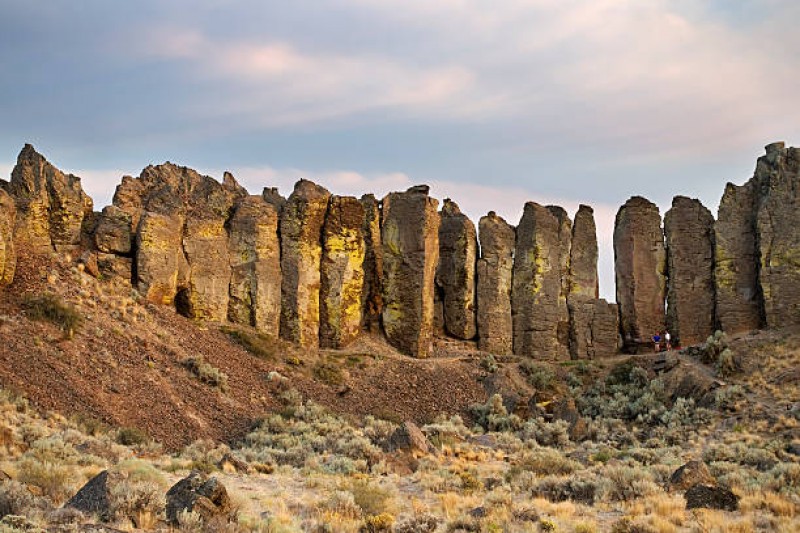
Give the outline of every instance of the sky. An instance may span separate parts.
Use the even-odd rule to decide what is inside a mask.
[[[676,194],[699,198],[715,215],[725,182],[746,182],[766,144],[778,140],[800,143],[800,63],[796,58],[800,45],[800,2],[787,0],[306,0],[83,1],[0,0],[0,177],[7,179],[23,143],[30,142],[59,168],[80,175],[98,210],[109,202],[121,175],[137,175],[145,166],[170,160],[219,178],[228,169],[252,192],[276,185],[287,196],[298,177],[312,179],[338,194],[384,193],[427,182],[436,198],[453,198],[474,221],[492,209],[516,225],[525,201],[563,205],[572,215],[582,202],[595,208],[600,248],[601,296],[614,300],[612,231],[615,212],[632,195],[642,195],[656,202],[664,214]]]

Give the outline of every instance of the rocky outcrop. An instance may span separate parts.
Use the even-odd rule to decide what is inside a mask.
[[[598,265],[598,249],[595,220],[592,208],[586,205],[580,205],[576,214],[572,230],[569,266],[569,286],[568,297],[582,297],[594,299],[599,298]]]
[[[365,253],[363,266],[364,278],[364,283],[362,295],[362,327],[366,330],[375,333],[380,331],[381,316],[383,308],[382,288],[383,284],[383,262],[381,238],[381,214],[379,202],[373,194],[367,194],[361,197],[360,201],[364,211],[364,219],[362,229],[364,239]]]
[[[513,346],[515,355],[545,359],[562,359],[568,356],[567,345],[561,342],[559,328],[562,318],[560,303],[562,292],[562,246],[559,238],[562,229],[561,222],[550,210],[533,202],[527,202],[520,222],[516,231],[516,247],[513,271],[512,292]]]
[[[133,238],[133,231],[131,215],[115,205],[111,205],[103,208],[94,232],[94,236],[95,246],[100,252],[126,256],[130,254],[132,250]]]
[[[478,345],[481,350],[501,355],[510,355],[513,350],[513,335],[511,301],[515,238],[515,229],[492,211],[486,216],[482,217],[479,222],[481,256],[477,264],[477,315]]]
[[[354,197],[331,196],[322,234],[323,246],[321,267],[320,310],[320,346],[327,348],[342,348],[354,341],[360,335],[362,318],[362,298],[364,282],[363,264],[365,257],[365,244],[363,235],[364,209],[359,200]]]
[[[14,198],[17,210],[15,229],[15,239],[21,243],[25,243],[35,250],[44,250],[54,247],[61,248],[79,245],[81,241],[83,220],[92,213],[92,201],[82,189],[80,178],[71,174],[65,174],[51,164],[29,144],[26,144],[20,153],[7,188],[8,193]]]
[[[616,217],[614,232],[615,272],[616,280],[617,302],[619,306],[621,329],[625,344],[630,346],[638,342],[649,342],[650,337],[656,332],[661,332],[665,325],[665,316],[664,305],[666,294],[666,258],[660,213],[656,205],[642,197],[632,197],[619,210]]]
[[[317,347],[319,340],[320,297],[320,266],[322,254],[321,236],[330,194],[326,189],[307,180],[300,180],[295,185],[294,190],[283,207],[280,219],[282,287],[282,300],[280,333],[283,338],[303,347]]]
[[[767,154],[758,160],[754,178],[759,190],[756,219],[757,241],[760,259],[759,270],[759,280],[763,297],[765,323],[770,329],[800,324],[800,148],[785,148],[784,143],[773,143],[766,147]]]
[[[756,206],[757,188],[755,182],[751,181],[742,186],[727,184],[720,203],[714,234],[715,245],[714,262],[716,318],[722,330],[731,333],[743,332],[759,328],[763,322],[763,303],[758,276],[758,267],[759,263],[756,234]]]
[[[572,223],[565,209],[558,206],[547,206],[547,209],[555,216],[559,223],[558,241],[559,243],[559,264],[560,292],[558,298],[558,314],[557,337],[558,343],[562,346],[564,350],[567,350],[569,345],[569,315],[567,299],[570,288],[570,260],[572,232]]]
[[[674,341],[683,345],[691,345],[701,343],[715,331],[714,292],[714,219],[710,211],[703,206],[700,201],[677,195],[673,200],[671,209],[665,214],[664,225],[667,254],[667,268],[668,280],[666,325]]]
[[[174,304],[179,287],[185,287],[188,279],[188,265],[182,250],[182,237],[184,222],[184,217],[180,215],[171,215],[148,211],[140,218],[136,235],[136,257],[137,287],[147,300],[153,303],[168,305]]]
[[[111,485],[120,481],[120,475],[117,473],[111,473],[107,470],[104,470],[89,480],[77,493],[64,504],[64,507],[76,509],[87,515],[93,515],[98,517],[104,521],[110,521],[113,517],[113,512],[111,508]]]
[[[711,474],[710,470],[703,461],[695,460],[691,460],[674,471],[671,475],[667,483],[667,491],[685,491],[698,484],[702,484],[710,486],[716,485],[716,481]]]
[[[390,193],[383,201],[382,249],[383,253],[384,277],[383,293],[384,307],[382,316],[384,331],[389,342],[402,352],[417,357],[427,357],[432,350],[435,275],[439,252],[438,232],[439,228],[438,202],[428,196],[428,186],[415,186],[402,193]]]
[[[278,236],[278,212],[274,205],[268,203],[258,196],[248,196],[239,202],[229,224],[228,251],[231,271],[228,312],[228,318],[231,322],[252,326],[261,332],[275,338],[279,335],[281,300],[281,280],[280,247]]]
[[[439,262],[436,276],[437,286],[441,289],[442,299],[443,323],[446,333],[456,338],[467,340],[474,338],[476,334],[475,295],[475,274],[477,255],[477,234],[473,223],[460,210],[457,204],[449,199],[445,199],[440,215],[439,240]]]
[[[189,476],[179,481],[169,489],[166,495],[166,519],[172,525],[178,525],[178,518],[181,512],[185,511],[197,513],[201,518],[206,526],[221,525],[236,521],[236,507],[231,500],[224,485],[215,477],[210,478],[194,470]]]
[[[16,212],[16,207],[13,199],[0,187],[0,287],[10,284],[13,280],[16,267],[16,255],[14,243],[14,231]]]
[[[685,494],[687,510],[701,508],[705,508],[723,510],[733,512],[738,510],[739,506],[739,497],[727,488],[699,483],[689,488]]]
[[[570,323],[570,355],[572,359],[593,359],[612,356],[616,354],[620,348],[618,310],[618,305],[607,303],[604,299],[589,298],[582,296],[576,296],[569,299]]]

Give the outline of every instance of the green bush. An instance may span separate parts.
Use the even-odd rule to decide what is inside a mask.
[[[314,366],[313,370],[313,374],[316,379],[326,384],[336,386],[343,384],[345,380],[344,372],[339,366],[332,362],[327,360],[325,361],[321,361]]]
[[[202,356],[190,357],[181,363],[202,382],[218,388],[223,392],[227,392],[228,388],[227,380],[228,376],[220,370],[206,362]]]
[[[134,446],[143,444],[150,440],[146,432],[135,427],[123,427],[118,429],[116,435],[116,443],[126,446]]]
[[[36,296],[28,296],[23,301],[23,306],[28,317],[34,320],[41,321],[48,321],[60,327],[69,338],[78,330],[81,325],[83,320],[80,314],[71,304],[64,302],[62,298],[54,294],[47,293]]]
[[[520,364],[520,368],[530,385],[536,389],[541,391],[550,389],[555,380],[555,375],[551,368],[547,365],[530,361],[525,361]]]

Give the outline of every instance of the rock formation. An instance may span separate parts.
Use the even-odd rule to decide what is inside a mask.
[[[562,230],[561,221],[548,209],[533,202],[526,202],[524,212],[516,231],[515,258],[513,268],[512,291],[513,347],[515,355],[545,359],[564,359],[567,355],[567,347],[559,340],[559,328],[562,318],[559,301],[562,293],[562,248],[559,239]]]
[[[10,284],[13,280],[16,267],[16,256],[14,244],[14,232],[16,209],[13,198],[0,187],[0,287]]]
[[[239,202],[229,224],[229,234],[228,249],[231,272],[228,313],[228,319],[232,322],[255,327],[259,331],[275,338],[279,336],[281,300],[281,280],[280,247],[278,236],[278,212],[274,205],[267,203],[259,196],[248,196]]]
[[[283,338],[304,347],[317,347],[319,342],[320,294],[320,265],[322,254],[321,236],[330,194],[326,189],[307,180],[300,180],[295,185],[294,190],[283,207],[280,219],[282,287],[282,300],[280,333]]]
[[[666,258],[660,213],[656,205],[642,197],[632,197],[619,210],[616,217],[614,232],[614,242],[617,301],[619,306],[621,329],[626,346],[631,346],[638,342],[649,342],[650,337],[656,332],[661,332],[665,325]]]
[[[356,339],[361,332],[362,312],[362,298],[364,283],[363,265],[365,257],[365,244],[363,234],[363,228],[365,216],[362,204],[354,197],[331,196],[322,234],[323,246],[321,267],[320,310],[320,346],[328,348],[343,348]]]
[[[383,294],[384,306],[382,318],[385,334],[390,343],[404,353],[418,357],[427,357],[432,349],[435,275],[439,252],[438,233],[439,228],[438,201],[428,197],[428,186],[415,186],[402,193],[390,193],[383,201],[382,248],[383,252],[384,278]]]
[[[510,355],[513,350],[513,337],[511,299],[515,240],[515,228],[493,212],[480,219],[479,228],[481,256],[477,264],[477,324],[479,349],[501,355]]]
[[[94,239],[96,248],[102,253],[106,253],[126,256],[130,254],[132,250],[133,238],[133,231],[131,215],[115,205],[111,205],[103,208],[94,232]]]
[[[165,305],[174,305],[179,287],[186,287],[188,276],[188,265],[182,250],[182,236],[185,217],[178,215],[170,215],[147,210],[140,219],[136,236],[136,267],[137,277],[136,281],[138,289],[149,302]]]
[[[476,334],[475,296],[475,272],[477,256],[477,237],[474,225],[460,210],[455,202],[445,198],[440,215],[439,240],[439,262],[436,276],[437,284],[441,289],[444,330],[450,335],[457,338],[467,340],[474,338]]]
[[[383,283],[383,261],[381,239],[381,216],[380,205],[373,194],[365,194],[360,200],[364,210],[364,217],[362,232],[364,238],[365,254],[363,266],[364,278],[364,283],[362,295],[362,327],[366,330],[375,333],[379,332],[383,305],[382,287]]]
[[[597,264],[598,260],[598,249],[595,223],[593,209],[586,205],[580,205],[576,214],[572,230],[569,269],[569,297],[583,297],[593,299],[599,298],[599,288]]]
[[[785,148],[784,143],[773,143],[766,147],[767,154],[759,158],[754,178],[759,188],[756,222],[758,248],[760,257],[759,280],[763,297],[765,319],[767,327],[776,328],[800,324],[800,148]]]
[[[744,332],[759,328],[763,322],[763,304],[758,276],[759,264],[756,234],[756,207],[755,200],[757,193],[755,182],[751,181],[742,186],[727,184],[719,206],[718,218],[715,224],[715,281],[716,319],[723,330],[730,333]]]
[[[60,248],[80,245],[84,218],[92,213],[92,201],[82,190],[80,178],[71,174],[65,174],[52,165],[29,144],[26,144],[19,155],[6,191],[15,199],[17,211],[15,229],[15,240],[26,244],[36,250],[45,250],[53,247]]]
[[[547,206],[547,209],[557,218],[559,225],[558,241],[560,250],[559,261],[560,292],[558,299],[558,315],[557,338],[559,344],[567,351],[569,344],[569,314],[567,302],[567,298],[570,288],[570,260],[572,232],[572,223],[566,211],[562,207],[556,206]]]
[[[671,209],[665,214],[664,221],[667,255],[667,266],[668,280],[666,325],[674,340],[685,346],[701,343],[715,331],[714,294],[714,217],[699,201],[682,196],[676,196],[673,200]]]

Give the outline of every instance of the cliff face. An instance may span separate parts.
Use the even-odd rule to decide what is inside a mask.
[[[617,306],[598,298],[596,225],[591,207],[581,205],[573,222],[562,208],[528,202],[516,229],[492,212],[480,219],[479,232],[453,201],[445,200],[441,212],[425,185],[390,194],[380,201],[370,194],[359,199],[332,195],[323,187],[302,179],[287,200],[271,187],[258,196],[249,195],[228,172],[220,182],[174,163],[146,167],[138,178],[123,177],[111,205],[96,214],[77,177],[62,172],[26,144],[8,182],[0,181],[0,288],[13,282],[18,251],[35,254],[68,251],[102,274],[125,277],[149,302],[172,306],[182,314],[200,321],[227,322],[250,326],[271,337],[281,337],[301,347],[343,348],[365,332],[380,333],[401,352],[420,358],[431,355],[436,332],[461,341],[476,341],[479,349],[497,354],[550,359],[603,357],[616,353],[623,339],[630,348],[667,328],[684,344],[699,343],[719,326],[730,332],[800,324],[800,151],[777,142],[759,159],[753,178],[744,186],[727,185],[716,220],[697,200],[677,196],[663,221],[656,205],[641,197],[632,197],[618,211],[614,234]]]

